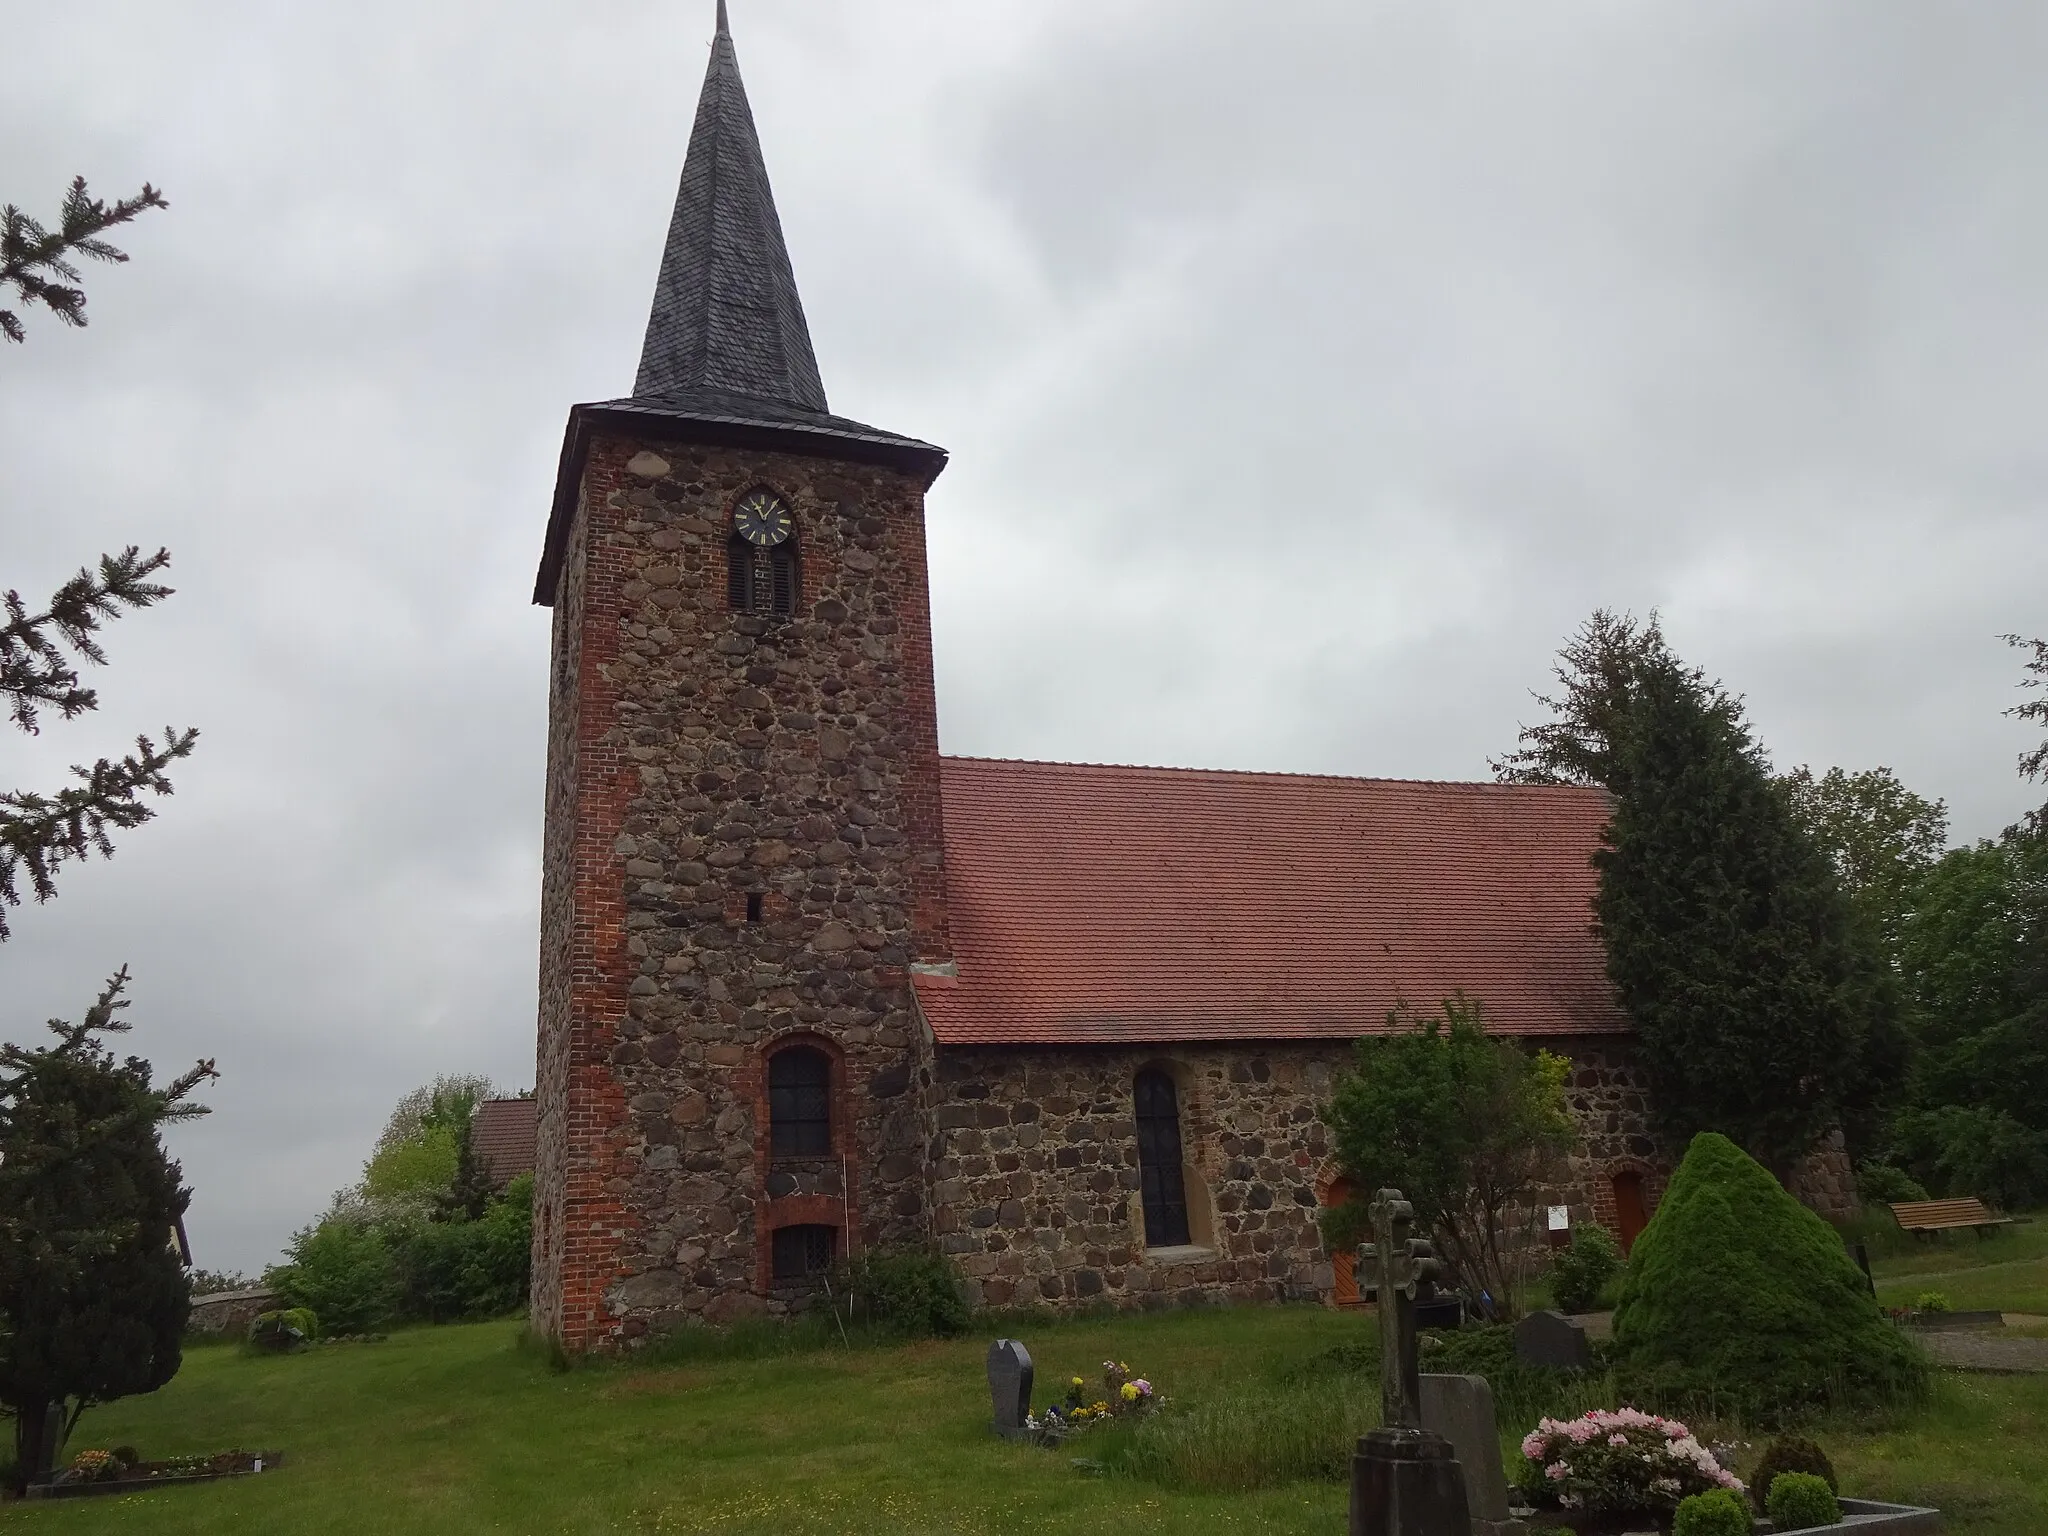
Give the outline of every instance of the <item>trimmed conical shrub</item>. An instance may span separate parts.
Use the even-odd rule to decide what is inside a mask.
[[[1859,1408],[1918,1398],[1925,1390],[1928,1368],[1924,1354],[1882,1315],[1836,1230],[1787,1194],[1770,1173],[1725,1137],[1711,1132],[1695,1136],[1654,1217],[1634,1245],[1614,1317],[1617,1363],[1636,1389],[1770,1420],[1822,1405]]]

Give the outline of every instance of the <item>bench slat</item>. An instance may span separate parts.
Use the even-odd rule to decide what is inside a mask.
[[[2010,1223],[2008,1218],[1996,1216],[1977,1198],[1892,1203],[1890,1207],[1901,1228],[1907,1230],[1937,1230],[1968,1227],[1986,1227]]]

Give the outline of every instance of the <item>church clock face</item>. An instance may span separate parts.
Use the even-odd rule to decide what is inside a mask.
[[[794,529],[793,517],[785,502],[770,492],[757,490],[748,494],[739,504],[734,513],[734,530],[749,543],[764,548],[780,544],[790,538]]]

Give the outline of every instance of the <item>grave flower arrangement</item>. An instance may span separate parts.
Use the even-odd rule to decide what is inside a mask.
[[[1104,1360],[1101,1389],[1093,1389],[1081,1375],[1070,1378],[1064,1400],[1048,1407],[1043,1413],[1030,1416],[1025,1427],[1057,1436],[1111,1419],[1138,1417],[1152,1410],[1159,1400],[1150,1380],[1135,1376],[1127,1364],[1113,1360]]]
[[[1568,1422],[1545,1417],[1521,1444],[1525,1462],[1521,1485],[1535,1507],[1599,1514],[1669,1514],[1683,1498],[1718,1487],[1741,1493],[1744,1487],[1682,1423],[1625,1407],[1617,1410],[1595,1410]]]

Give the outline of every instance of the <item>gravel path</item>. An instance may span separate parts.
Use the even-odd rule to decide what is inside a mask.
[[[1938,1364],[1954,1369],[1993,1373],[2048,1373],[2048,1338],[2011,1337],[1992,1332],[1930,1332],[1919,1337]]]

